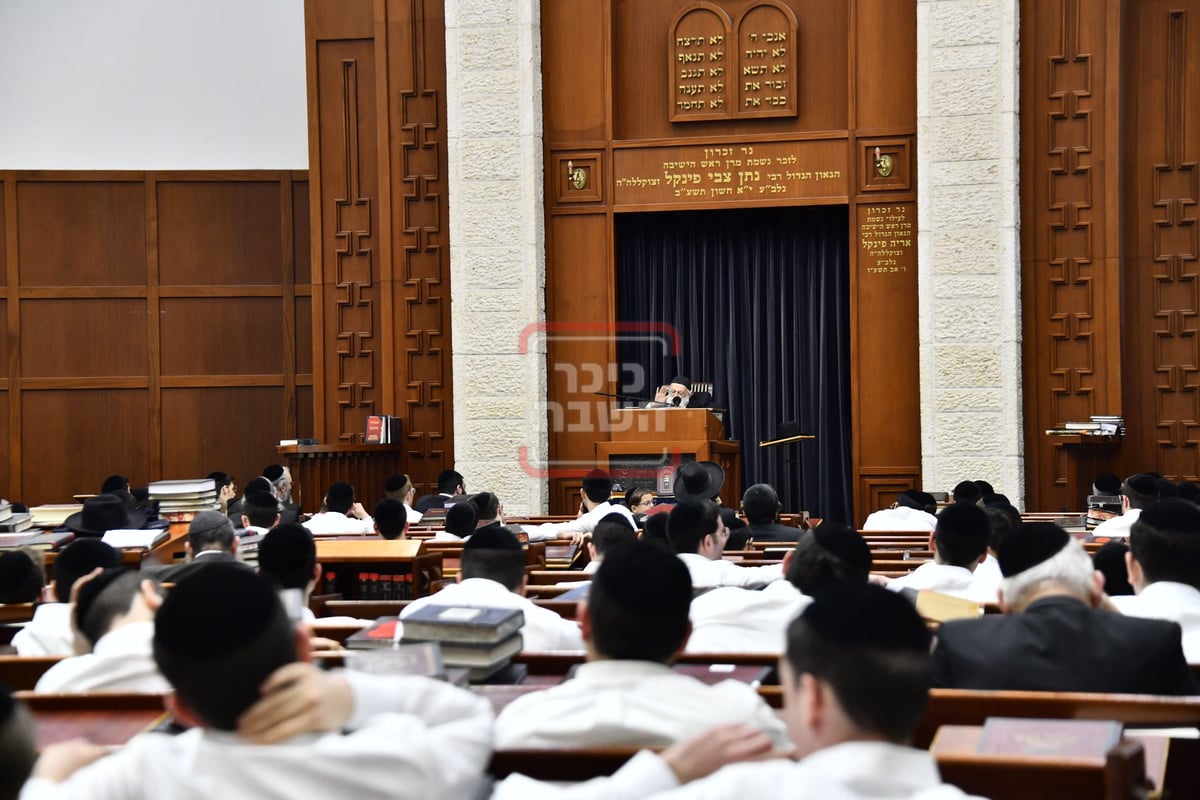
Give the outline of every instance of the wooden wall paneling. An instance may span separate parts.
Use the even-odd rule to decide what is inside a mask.
[[[607,0],[584,3],[542,3],[541,14],[544,42],[542,50],[543,97],[543,125],[546,141],[602,142],[608,139],[610,98],[611,3]]]
[[[290,329],[285,331],[285,338],[292,343],[292,356],[286,363],[287,373],[290,383],[292,400],[288,407],[288,417],[285,427],[285,438],[311,438],[313,434],[312,384],[313,380],[313,351],[311,301],[311,234],[309,206],[309,186],[307,173],[294,173],[291,185],[291,271],[290,279],[284,281],[285,326],[290,323]]]
[[[25,380],[41,378],[87,378],[104,380],[115,377],[138,378],[144,385],[150,369],[145,297],[116,298],[96,296],[58,299],[22,299],[20,347],[21,378]]]
[[[383,358],[388,367],[382,410],[404,419],[405,466],[420,492],[436,491],[437,473],[453,465],[453,436],[450,256],[448,218],[448,153],[446,120],[445,27],[443,4],[434,0],[388,0],[386,18],[387,76],[381,102],[388,102],[385,124],[387,158],[380,163],[386,187],[380,213],[389,219],[387,236],[381,237],[385,319]]]
[[[1127,471],[1158,470],[1172,480],[1200,480],[1200,262],[1200,227],[1197,208],[1200,201],[1200,150],[1195,143],[1194,126],[1200,115],[1200,61],[1194,55],[1200,44],[1200,4],[1148,0],[1127,5],[1123,60],[1124,86],[1138,88],[1123,98],[1126,127],[1123,179],[1124,282],[1126,346],[1125,394],[1129,435],[1125,450]]]
[[[279,431],[284,394],[282,386],[247,387],[243,386],[215,387],[192,386],[175,388],[165,386],[162,391],[163,417],[167,421],[162,430],[162,478],[169,479],[203,476],[215,470],[227,471],[235,475],[240,486],[259,474],[266,464],[277,461],[275,450],[280,438]]]
[[[196,284],[198,278],[203,277],[202,285],[281,285],[279,266],[282,262],[281,187],[279,179],[256,181],[171,181],[158,184],[157,204],[160,223],[159,252],[159,283],[164,286]]]
[[[20,497],[25,503],[68,502],[71,494],[98,491],[105,476],[116,473],[126,475],[136,487],[155,477],[151,474],[147,432],[149,412],[148,393],[143,386],[130,389],[100,388],[93,389],[63,388],[41,390],[25,388],[20,394],[21,403],[19,437],[24,458],[21,464]]]
[[[161,443],[161,433],[163,429],[163,413],[161,397],[162,351],[162,335],[160,299],[161,272],[158,175],[146,174],[144,181],[144,196],[152,200],[146,203],[146,214],[144,222],[147,247],[147,259],[145,276],[147,320],[146,331],[148,346],[148,428],[147,432],[150,476],[162,476],[163,454]]]
[[[8,188],[12,182],[10,181],[0,180],[0,288],[7,287],[8,239],[6,234],[8,225],[7,210],[10,205],[7,201]]]
[[[853,95],[851,127],[859,132],[910,131],[916,118],[916,11],[914,2],[898,3],[894,0],[855,0],[851,10],[853,23],[850,31],[854,44],[851,56],[851,68],[848,82]]]
[[[18,180],[17,186],[20,283],[22,287],[126,286],[145,286],[147,249],[145,233],[146,198],[140,175],[119,181],[110,177],[62,181]]]
[[[668,36],[671,21],[680,10],[692,4],[689,0],[671,0],[651,3],[615,3],[612,13],[616,58],[613,63],[614,139],[635,140],[681,137],[755,135],[809,131],[845,130],[848,125],[849,97],[845,90],[849,55],[849,4],[842,0],[786,0],[785,4],[797,17],[796,68],[798,115],[793,117],[671,123],[669,119]],[[757,0],[728,0],[718,4],[736,22],[748,10],[761,3]],[[709,80],[729,79],[744,90],[745,74],[713,76]]]
[[[21,500],[20,496],[15,489],[14,480],[15,476],[11,467],[10,459],[6,455],[6,451],[0,451],[6,457],[0,457],[0,487],[0,491],[7,500]],[[9,407],[11,391],[0,391],[0,443],[7,443],[11,434],[10,425],[10,411]]]
[[[286,362],[283,342],[284,308],[280,297],[276,294],[262,297],[163,297],[158,306],[161,321],[161,375],[270,375],[282,381]]]
[[[4,486],[9,497],[23,498],[21,476],[21,445],[19,433],[21,429],[19,372],[20,358],[20,304],[12,292],[13,301],[8,303],[9,287],[19,287],[19,239],[17,219],[17,202],[16,181],[12,174],[6,174],[2,182],[4,203],[4,239],[2,243],[5,261],[5,329],[6,341],[3,350],[6,356],[6,369],[4,373],[7,406],[5,420],[8,433],[4,440],[3,461],[7,468],[8,480]]]
[[[1066,497],[1067,476],[1057,467],[1065,462],[1054,454],[1057,446],[1044,435],[1044,430],[1096,414],[1122,414],[1119,261],[1113,243],[1117,241],[1117,194],[1109,184],[1119,145],[1105,121],[1121,114],[1109,63],[1119,55],[1110,12],[1116,0],[1060,0],[1048,3],[1023,0],[1021,7],[1021,140],[1023,361],[1026,433],[1026,501],[1028,508],[1077,508],[1085,499]]]

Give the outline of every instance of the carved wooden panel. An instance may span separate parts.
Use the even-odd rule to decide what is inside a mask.
[[[732,23],[727,13],[717,5],[707,2],[695,2],[680,10],[669,29],[668,65],[670,97],[670,120],[674,122],[729,118],[734,107],[729,98],[740,77],[737,43],[732,34]]]
[[[1116,55],[1118,31],[1107,28],[1106,0],[1060,0],[1048,3],[1025,2],[1022,6],[1022,219],[1027,472],[1027,502],[1031,508],[1077,507],[1082,500],[1065,496],[1067,477],[1043,431],[1069,421],[1087,420],[1091,414],[1121,414],[1120,379],[1121,372],[1117,253],[1115,249],[1115,170],[1101,169],[1117,140],[1106,119],[1111,115],[1107,65]]]
[[[1193,53],[1200,44],[1200,8],[1180,9],[1181,3],[1153,0],[1130,7],[1129,29],[1137,42],[1126,59],[1126,85],[1139,87],[1128,116],[1133,131],[1127,168],[1125,232],[1126,319],[1130,356],[1127,395],[1135,420],[1130,420],[1131,433],[1127,455],[1139,459],[1130,469],[1156,469],[1174,480],[1200,478],[1200,282],[1198,208],[1200,197],[1199,151],[1191,134],[1200,109],[1200,71]]]
[[[432,0],[386,0],[382,2],[309,0],[306,5],[313,208],[311,234],[313,289],[312,311],[315,434],[324,442],[361,442],[367,414],[388,413],[403,417],[407,466],[418,484],[428,486],[453,459],[452,438],[449,255],[445,110],[445,31],[442,5]]]

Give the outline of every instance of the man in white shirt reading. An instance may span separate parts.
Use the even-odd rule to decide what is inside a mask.
[[[472,797],[491,753],[492,715],[488,701],[447,684],[417,676],[378,676],[343,672],[325,673],[306,663],[307,637],[290,622],[273,587],[257,574],[222,563],[192,576],[171,590],[160,609],[153,642],[154,658],[173,687],[172,710],[177,719],[193,727],[181,734],[145,733],[106,758],[103,750],[67,743],[46,748],[20,798],[182,799],[339,797],[444,798]]]
[[[329,487],[325,500],[325,511],[312,516],[304,525],[315,534],[369,534],[374,532],[374,521],[356,499],[354,487],[344,482],[336,482]]]
[[[780,660],[780,679],[784,693],[784,716],[794,750],[770,759],[721,767],[733,760],[762,756],[772,745],[768,736],[744,727],[721,726],[661,753],[641,752],[613,775],[564,789],[513,775],[498,787],[493,800],[548,800],[552,798],[644,798],[679,800],[717,798],[812,800],[831,798],[906,798],[910,800],[950,800],[966,797],[961,791],[942,783],[932,754],[907,746],[927,701],[931,680],[929,632],[909,601],[874,585],[847,581],[822,592],[788,628],[786,656]]]
[[[728,535],[716,504],[708,500],[697,501],[690,500],[680,502],[671,510],[667,525],[668,537],[680,560],[687,566],[695,589],[721,586],[762,586],[782,578],[782,564],[757,567],[742,567],[721,558]]]
[[[680,561],[658,544],[636,542],[615,546],[595,574],[588,600],[580,605],[580,618],[588,655],[570,680],[546,690],[523,695],[506,707],[496,720],[497,747],[534,747],[628,745],[662,746],[693,735],[721,722],[743,722],[769,734],[778,746],[787,743],[783,725],[750,685],[730,679],[710,686],[692,677],[674,672],[670,664],[685,645],[689,632],[688,611],[692,596],[690,576]]]
[[[1121,612],[1130,616],[1170,620],[1179,623],[1182,629],[1184,655],[1190,664],[1200,663],[1200,507],[1180,498],[1165,498],[1142,512],[1132,527],[1129,538],[1130,550],[1125,556],[1130,582],[1136,594],[1130,596],[1115,596],[1110,599]]]

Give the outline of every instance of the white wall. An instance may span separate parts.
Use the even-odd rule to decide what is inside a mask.
[[[303,0],[0,0],[0,169],[139,169],[304,169],[308,167]]]

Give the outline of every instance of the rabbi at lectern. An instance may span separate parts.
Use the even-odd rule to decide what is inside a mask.
[[[682,375],[677,375],[668,384],[658,388],[654,400],[647,404],[646,408],[708,408],[712,402],[712,395],[706,392],[691,392],[690,387],[691,381],[689,377]]]

